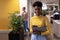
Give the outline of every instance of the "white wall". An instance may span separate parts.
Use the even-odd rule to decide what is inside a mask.
[[[26,7],[26,12],[27,10],[27,0],[20,0],[20,15],[22,12],[22,8],[25,7]]]

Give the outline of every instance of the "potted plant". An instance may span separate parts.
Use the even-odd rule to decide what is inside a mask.
[[[9,40],[24,40],[24,35],[23,26],[23,22],[21,21],[23,21],[21,16],[15,16],[17,15],[15,14],[19,12],[13,12],[15,13],[11,13],[13,14],[9,17],[10,19],[9,28],[13,29],[12,30],[9,34]]]
[[[44,16],[48,14],[47,10],[42,10],[43,15],[42,13],[43,17]]]

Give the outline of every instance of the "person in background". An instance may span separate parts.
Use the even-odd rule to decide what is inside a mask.
[[[58,8],[58,6],[55,6],[55,9],[53,13],[54,13],[53,16],[54,21],[55,20],[59,20],[60,18],[60,14]]]
[[[50,35],[51,31],[50,33],[50,24],[47,17],[46,16],[44,17],[42,14],[42,2],[38,1],[36,1],[33,5],[35,12],[33,12],[37,15],[30,18],[30,30],[31,36],[31,40],[47,40],[45,35]],[[48,29],[44,32],[33,32],[33,27],[32,29],[33,25],[36,25],[37,27],[41,27],[44,26],[44,20],[43,22],[44,18],[46,19],[45,22],[45,23],[47,27],[46,28]],[[39,33],[39,34],[38,35],[38,33]]]
[[[24,28],[24,32],[28,32],[26,31],[28,28],[28,13],[26,11],[26,7],[23,7],[22,10],[23,10],[22,14],[23,22]]]
[[[55,9],[53,13],[59,12],[58,11],[58,6],[55,6]]]

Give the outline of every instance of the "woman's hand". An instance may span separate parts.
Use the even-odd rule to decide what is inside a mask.
[[[37,34],[41,35],[41,32],[36,32],[38,31],[34,32],[33,33],[33,34]]]

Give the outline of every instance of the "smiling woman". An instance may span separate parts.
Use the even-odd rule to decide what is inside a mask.
[[[9,13],[16,12],[14,11],[19,11],[20,9],[19,4],[19,0],[0,0],[0,29],[8,29],[8,25],[9,21],[8,17],[11,15],[7,13]]]

